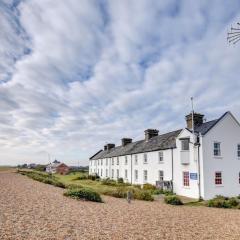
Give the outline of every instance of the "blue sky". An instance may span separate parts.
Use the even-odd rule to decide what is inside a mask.
[[[190,97],[195,96],[195,110],[204,114],[208,120],[218,117],[229,110],[240,120],[240,43],[235,46],[229,45],[226,40],[228,30],[240,20],[240,4],[239,0],[223,1],[219,0],[205,1],[188,0],[184,1],[132,0],[97,0],[17,0],[0,0],[0,153],[0,164],[14,164],[26,162],[48,163],[48,153],[53,157],[70,164],[87,164],[87,159],[107,142],[119,144],[122,137],[131,137],[135,140],[143,138],[145,128],[157,128],[161,133],[185,127],[184,116],[191,110]]]

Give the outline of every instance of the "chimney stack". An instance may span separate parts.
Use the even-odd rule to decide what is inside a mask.
[[[194,127],[198,126],[204,123],[203,122],[204,115],[199,113],[193,113],[193,117]],[[189,114],[185,116],[185,117],[187,125],[187,128],[191,130],[192,130],[193,126],[192,125],[192,113]]]
[[[132,143],[132,139],[130,138],[122,138],[121,140],[122,142],[122,146],[126,146],[127,144]]]
[[[113,148],[115,148],[115,144],[109,143],[106,145],[107,149],[106,150],[108,151]]]
[[[156,129],[148,129],[144,131],[145,133],[145,141],[147,141],[153,137],[158,136],[159,131]]]
[[[104,151],[108,150],[107,149],[107,145],[104,146]]]

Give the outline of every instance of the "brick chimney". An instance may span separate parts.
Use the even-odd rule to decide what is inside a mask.
[[[204,123],[203,122],[204,115],[199,113],[195,113],[194,112],[193,117],[194,126],[198,126]],[[192,129],[192,113],[189,114],[185,116],[185,117],[187,125],[188,130],[189,129]]]
[[[109,143],[106,145],[107,147],[108,152],[110,149],[115,148],[115,144]]]
[[[147,141],[153,137],[158,136],[159,131],[156,129],[148,129],[144,131],[145,133],[145,141]]]
[[[127,144],[132,143],[132,139],[130,138],[122,138],[121,140],[122,142],[122,146],[126,146]]]

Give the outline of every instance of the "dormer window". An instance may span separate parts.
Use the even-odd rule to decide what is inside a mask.
[[[186,139],[181,139],[181,150],[184,151],[189,151],[189,147],[190,139],[188,138],[184,138]]]

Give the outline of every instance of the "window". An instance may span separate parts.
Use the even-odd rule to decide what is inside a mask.
[[[147,170],[144,170],[143,173],[144,182],[145,182],[149,179],[148,178]]]
[[[99,168],[97,171],[98,177],[99,175]]]
[[[221,156],[220,142],[214,142],[214,156]]]
[[[163,154],[162,150],[160,153],[159,151],[159,161],[160,163],[164,161]]]
[[[125,157],[125,165],[129,164],[128,163],[128,159],[126,155]]]
[[[117,169],[117,178],[119,178],[119,169]]]
[[[240,171],[239,173],[239,185],[240,183]]]
[[[182,151],[189,151],[189,144],[190,140],[188,139],[182,139],[181,142],[181,147]]]
[[[112,169],[112,178],[114,178],[114,169]]]
[[[144,164],[146,164],[148,160],[147,157],[147,153],[144,153]]]
[[[183,172],[183,186],[189,186],[189,172]]]
[[[97,160],[95,160],[94,163],[95,167],[97,164]]]
[[[106,159],[106,167],[108,164],[108,159]]]
[[[103,159],[101,159],[101,165],[103,165]]]
[[[135,155],[135,165],[138,165],[138,157],[139,156]]]
[[[114,165],[114,158],[112,158],[112,165]]]
[[[99,159],[97,164],[98,166],[99,164]]]
[[[164,171],[160,170],[159,171],[159,181],[164,181]]]
[[[138,170],[135,170],[135,181],[139,180],[138,179]]]
[[[106,169],[106,177],[108,177],[108,169]]]
[[[215,172],[215,184],[218,185],[222,185],[222,172]]]
[[[125,178],[128,178],[128,173],[126,169],[125,172]]]
[[[119,165],[119,157],[117,157],[117,165]]]
[[[237,147],[237,155],[239,159],[240,157],[240,144],[238,144]]]
[[[101,174],[100,174],[102,177],[103,170],[101,168]]]

